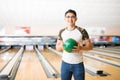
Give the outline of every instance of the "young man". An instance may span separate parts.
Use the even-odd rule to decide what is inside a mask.
[[[91,42],[89,38],[89,36],[86,30],[83,28],[76,26],[75,22],[77,21],[77,15],[75,11],[70,9],[71,10],[66,11],[65,14],[65,20],[67,23],[67,27],[64,27],[66,28],[60,30],[58,37],[58,39],[56,45],[56,50],[61,51],[63,51],[62,59],[61,72],[61,80],[71,80],[73,74],[74,77],[74,80],[85,80],[85,71],[83,62],[83,58],[81,57],[83,57],[82,52],[84,50],[91,50],[93,48]],[[78,45],[79,46],[74,46],[74,49],[72,49],[72,52],[67,52],[64,50],[63,49],[63,43],[68,39],[71,38],[77,41]],[[83,47],[83,43],[84,41],[84,45]]]

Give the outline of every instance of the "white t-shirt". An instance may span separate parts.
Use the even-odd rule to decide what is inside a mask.
[[[77,41],[78,43],[79,41],[81,46],[82,44],[83,39],[88,39],[89,37],[85,29],[81,28],[76,26],[75,29],[71,30],[67,30],[67,28],[62,29],[59,34],[59,38],[61,41],[62,39],[64,43],[67,39],[71,38]],[[70,52],[70,53],[65,51],[64,49],[63,51],[62,60],[65,62],[72,64],[77,64],[83,62],[83,58],[82,51],[76,52]]]

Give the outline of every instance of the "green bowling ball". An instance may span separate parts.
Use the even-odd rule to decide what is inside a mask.
[[[63,44],[63,49],[68,52],[71,52],[75,45],[76,47],[78,44],[74,39],[70,38],[66,40]]]

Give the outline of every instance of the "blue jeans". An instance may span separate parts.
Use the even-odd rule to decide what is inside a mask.
[[[70,64],[63,61],[62,60],[61,71],[61,80],[71,80],[73,74],[74,78],[74,80],[85,80],[85,71],[83,62],[82,62],[78,64]]]

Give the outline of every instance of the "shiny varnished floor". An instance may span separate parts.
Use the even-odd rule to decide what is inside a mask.
[[[120,68],[109,64],[103,62],[97,61],[96,60],[85,57],[84,58],[84,63],[98,69],[100,69],[110,74],[111,75],[105,76],[93,76],[89,74],[86,72],[86,79],[84,80],[119,80],[120,78],[120,73],[119,75],[120,69]],[[49,50],[46,50],[42,51],[44,55],[51,63],[59,72],[61,70],[59,69],[61,65],[60,62],[61,64],[61,58],[59,57],[58,59],[58,55],[57,57],[55,53],[54,55],[51,51],[50,53]],[[115,60],[113,58],[108,57],[110,58],[107,57],[105,58],[106,57],[104,55],[103,58],[107,59],[113,60],[112,59],[115,61],[116,60],[118,62],[120,62],[120,60],[119,59],[115,59]],[[103,55],[99,56],[100,57],[102,58],[101,56]],[[95,55],[97,55],[96,53]]]
[[[23,55],[22,60],[18,69],[18,70],[15,80],[46,80],[47,78],[42,68],[42,66],[41,66],[38,58],[34,51],[25,51],[25,53]]]
[[[35,52],[33,51],[25,51],[25,54],[24,52],[22,60],[18,69],[18,71],[16,75],[15,80],[56,80],[58,79],[47,78],[47,77],[43,69],[37,56]]]
[[[18,49],[11,49],[6,52],[0,54],[0,72],[6,64],[7,64],[10,59],[12,59],[13,56],[17,53]]]
[[[37,55],[36,54],[33,50],[25,50],[25,51],[22,58],[21,62],[16,75],[15,80],[60,80],[60,78],[48,78],[45,73],[41,65]],[[111,75],[105,76],[94,76],[86,72],[85,75],[86,75],[85,80],[119,80],[120,78],[120,68],[106,63],[94,60],[95,59],[91,59],[87,57],[82,58],[84,59],[84,63],[93,67],[96,68],[103,70]],[[58,56],[52,52],[51,52],[47,49],[43,50],[40,50],[41,52],[52,65],[60,74],[61,61],[61,57]],[[4,63],[9,61],[10,59],[5,60],[1,59],[4,57],[1,55],[7,56],[5,57],[9,58],[12,56],[10,55],[6,55],[6,53],[1,54],[3,55],[0,54],[1,58],[0,56],[0,68],[2,68]],[[107,59],[112,60],[118,62],[120,62],[120,59],[117,59],[113,58],[100,55],[98,55],[94,53],[90,54],[93,56],[98,56],[98,57]],[[13,52],[10,54],[14,53],[13,56],[17,51],[13,49],[7,52]],[[72,80],[74,80],[73,78]]]

